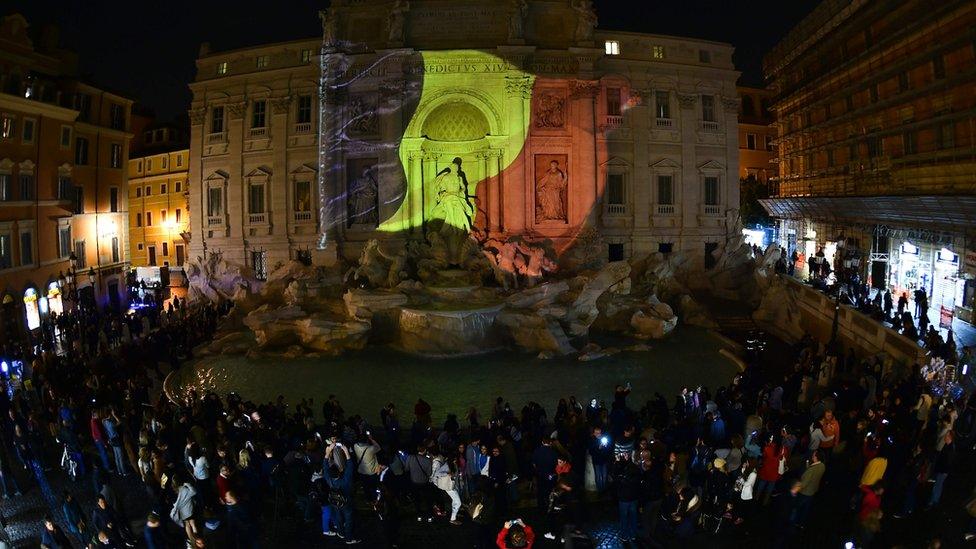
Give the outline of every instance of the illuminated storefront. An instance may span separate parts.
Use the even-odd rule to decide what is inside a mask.
[[[27,326],[30,331],[40,327],[40,311],[38,302],[39,298],[37,290],[33,288],[28,288],[24,293],[23,299],[25,307]]]
[[[49,313],[59,315],[63,313],[63,304],[60,286],[58,282],[51,282],[48,287],[47,298],[47,304]]]

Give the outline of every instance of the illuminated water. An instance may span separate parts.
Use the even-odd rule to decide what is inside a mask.
[[[401,421],[408,420],[415,400],[420,396],[432,405],[435,419],[443,419],[447,413],[457,413],[461,418],[470,406],[476,406],[483,415],[489,411],[496,396],[502,396],[517,409],[530,400],[538,402],[552,413],[558,398],[573,395],[582,400],[596,397],[610,401],[615,384],[630,382],[635,390],[632,406],[651,398],[656,390],[666,396],[670,403],[681,386],[703,384],[713,387],[728,383],[736,367],[719,353],[723,343],[704,330],[682,326],[666,340],[650,342],[652,350],[643,352],[626,352],[590,362],[581,362],[572,357],[543,360],[512,352],[500,352],[478,357],[434,360],[414,357],[383,348],[372,348],[338,358],[250,360],[240,356],[207,358],[174,374],[173,385],[180,392],[192,387],[198,390],[215,390],[222,394],[233,391],[254,402],[270,402],[282,394],[290,404],[312,396],[317,410],[329,394],[336,394],[347,413],[360,413],[372,422],[377,422],[379,409],[391,400],[399,407]]]

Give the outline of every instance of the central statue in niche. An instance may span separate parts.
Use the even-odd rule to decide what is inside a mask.
[[[427,233],[428,240],[433,244],[437,240],[443,242],[448,254],[448,263],[457,264],[462,254],[464,244],[468,237],[473,224],[474,209],[470,200],[466,175],[462,168],[462,159],[456,156],[452,162],[453,167],[446,167],[438,173],[433,183],[436,194],[435,204],[430,213],[431,218]]]

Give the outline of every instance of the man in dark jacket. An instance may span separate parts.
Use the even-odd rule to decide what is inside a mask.
[[[624,543],[636,540],[638,522],[638,502],[640,491],[641,471],[631,460],[629,453],[618,453],[611,474],[611,479],[618,504],[620,519],[620,537]]]
[[[532,457],[532,465],[536,477],[537,493],[537,503],[540,510],[544,511],[548,508],[549,500],[549,496],[555,483],[556,474],[555,470],[557,458],[557,453],[553,446],[551,437],[545,436],[542,440],[542,444],[534,450]]]
[[[255,520],[245,505],[239,502],[234,490],[227,491],[224,498],[226,511],[225,517],[226,521],[227,547],[235,549],[257,549],[259,545],[258,541],[259,537]],[[351,535],[351,523],[349,523],[350,533]]]

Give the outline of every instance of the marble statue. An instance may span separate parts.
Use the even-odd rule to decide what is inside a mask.
[[[575,40],[578,42],[590,42],[593,40],[594,30],[597,24],[597,17],[594,9],[591,0],[575,0],[573,4],[573,8],[577,13],[577,24],[575,34]]]
[[[433,228],[441,241],[445,244],[448,254],[448,262],[452,263],[456,262],[464,242],[468,237],[471,229],[474,210],[468,198],[468,183],[462,167],[462,160],[458,157],[451,162],[454,168],[446,167],[439,172],[433,184],[436,191],[436,202],[430,213],[432,222],[436,222]]]
[[[406,14],[410,8],[409,3],[405,0],[397,0],[388,17],[389,25],[388,41],[391,43],[402,44],[404,37],[404,30]]]
[[[548,169],[538,181],[536,191],[536,200],[537,222],[546,221],[566,221],[567,217],[564,198],[567,185],[567,177],[565,172],[559,168],[558,161],[552,160]]]
[[[525,19],[528,13],[528,6],[526,0],[512,0],[512,13],[509,22],[509,39],[516,40],[520,40],[524,38],[524,29]]]
[[[378,188],[373,167],[368,167],[363,169],[361,176],[357,179],[349,194],[348,203],[350,224],[362,224],[375,226],[378,222],[377,199]]]
[[[334,9],[330,8],[329,10],[319,10],[318,14],[321,21],[323,36],[323,43],[327,45],[334,44],[337,40],[337,20]]]

